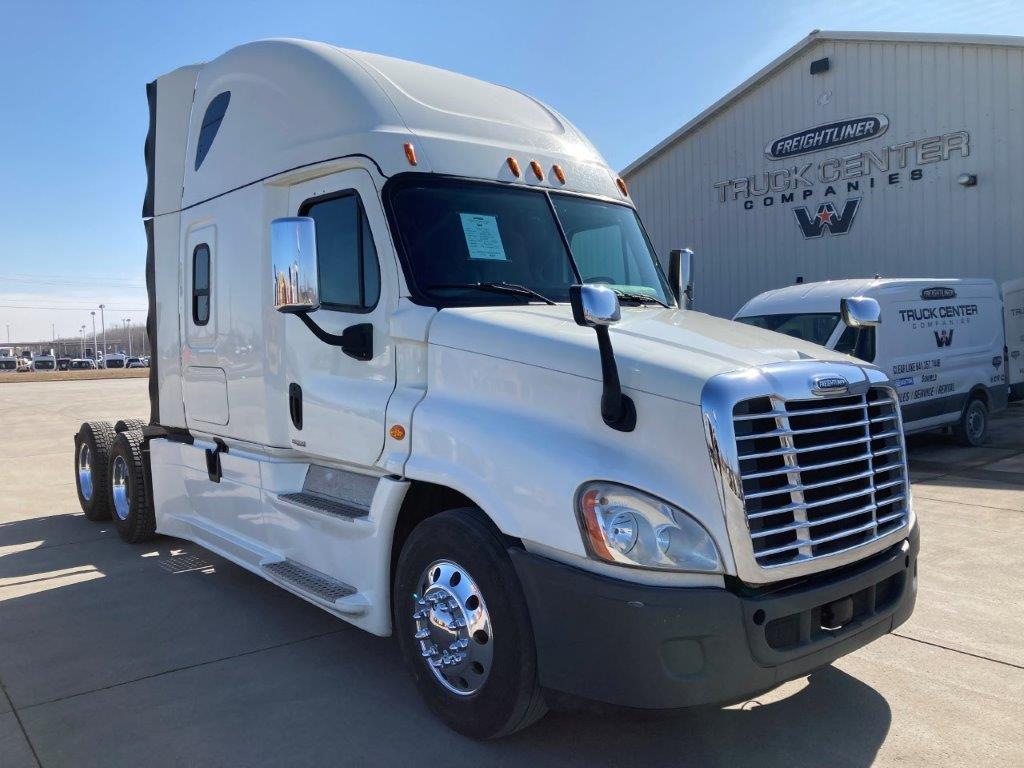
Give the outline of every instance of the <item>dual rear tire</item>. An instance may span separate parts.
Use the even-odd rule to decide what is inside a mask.
[[[144,437],[136,419],[117,422],[116,427],[101,421],[84,423],[75,437],[75,455],[76,485],[81,507],[87,519],[94,521],[112,519],[117,532],[124,541],[131,543],[147,541],[155,536],[156,525],[145,455]]]

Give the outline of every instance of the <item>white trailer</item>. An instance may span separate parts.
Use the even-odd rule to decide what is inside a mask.
[[[545,688],[636,707],[659,708],[737,701],[826,664],[905,622],[915,604],[918,531],[910,500],[898,401],[882,370],[835,352],[688,310],[687,254],[676,251],[668,278],[661,272],[626,189],[590,143],[555,110],[519,92],[414,63],[292,39],[245,44],[206,64],[184,67],[150,83],[151,128],[146,146],[151,416],[147,425],[88,422],[75,439],[80,504],[91,520],[111,515],[122,538],[138,542],[160,532],[194,541],[350,623],[380,636],[395,634],[425,702],[452,728],[476,738],[510,733],[543,715]]]
[[[1005,354],[1003,301],[995,281],[980,279],[875,279],[865,280],[842,280],[794,285],[762,293],[746,303],[735,316],[735,320],[816,343],[874,364],[887,373],[899,394],[906,433],[943,427],[953,429],[964,444],[976,446],[985,441],[989,415],[1006,407],[1008,395]],[[876,328],[850,328],[841,318],[841,302],[854,297],[870,297],[880,304],[882,323]]]

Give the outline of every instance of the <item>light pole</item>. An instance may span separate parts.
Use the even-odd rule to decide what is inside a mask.
[[[132,355],[132,344],[130,322],[130,318],[124,318],[123,320],[125,324],[126,333],[128,338],[128,356],[131,357]]]
[[[96,329],[95,322],[95,311],[91,311],[93,332],[94,342],[94,359],[96,362],[97,368],[100,368],[99,363],[100,359],[98,354]]]
[[[104,349],[103,350],[104,355],[108,354],[107,353],[107,342],[105,332],[105,324],[104,313],[105,305],[100,303],[99,307],[101,315],[101,329]]]
[[[85,335],[86,325],[82,324],[80,327],[81,351],[81,358],[85,359],[85,349],[84,345],[85,341]]]

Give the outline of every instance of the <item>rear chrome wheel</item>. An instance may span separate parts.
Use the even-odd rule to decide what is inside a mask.
[[[115,434],[112,426],[108,422],[94,421],[83,423],[75,437],[74,467],[77,493],[82,510],[87,519],[94,521],[105,520],[110,517],[109,470],[109,462],[112,443]]]
[[[418,641],[421,654],[429,669],[440,684],[456,695],[467,696],[478,692],[487,680],[493,663],[493,638],[490,616],[480,588],[465,568],[452,561],[442,560],[430,564],[421,575],[413,615],[415,629],[414,638]]]
[[[127,520],[130,512],[130,496],[129,477],[130,471],[128,465],[123,456],[117,455],[113,462],[111,484],[111,493],[115,513],[120,520]]]
[[[93,496],[92,454],[88,443],[83,442],[79,447],[77,467],[78,473],[79,488],[83,497],[87,501],[91,501]]]

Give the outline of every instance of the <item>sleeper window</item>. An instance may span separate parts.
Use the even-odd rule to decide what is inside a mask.
[[[316,226],[320,298],[321,304],[327,308],[344,309],[357,312],[370,310],[377,304],[380,290],[380,277],[376,251],[368,222],[357,195],[353,192],[313,201],[304,205],[301,214],[313,218]]]
[[[204,326],[209,322],[210,316],[210,251],[207,244],[199,244],[193,252],[192,289],[192,315],[193,323],[197,326]]]
[[[197,143],[194,168],[198,171],[209,151],[225,115],[230,99],[230,92],[226,90],[212,99],[204,115]]]

